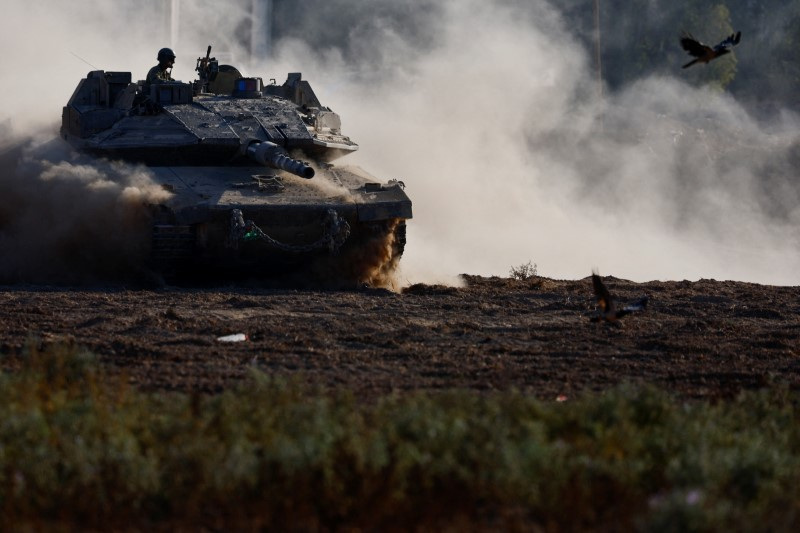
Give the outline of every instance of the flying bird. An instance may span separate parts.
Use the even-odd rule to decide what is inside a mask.
[[[739,43],[741,38],[741,31],[731,35],[715,46],[713,48],[698,41],[689,33],[683,32],[680,41],[682,48],[692,56],[697,58],[682,66],[685,69],[699,62],[708,63],[716,58],[731,52],[731,48]]]
[[[592,278],[593,287],[597,302],[598,309],[596,314],[591,317],[592,322],[606,321],[610,322],[614,322],[626,315],[631,313],[645,310],[648,302],[648,297],[646,296],[636,301],[621,308],[618,308],[614,299],[609,292],[599,275],[593,271]]]

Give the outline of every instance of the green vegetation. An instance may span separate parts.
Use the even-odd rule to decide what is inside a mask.
[[[622,387],[608,393],[550,403],[512,392],[486,395],[463,391],[386,397],[373,403],[360,403],[348,392],[325,392],[255,373],[240,389],[213,396],[165,393],[147,394],[125,386],[124,378],[106,373],[91,354],[63,345],[41,353],[31,348],[21,361],[5,361],[18,369],[0,376],[0,522],[10,529],[130,528],[151,530],[213,528],[331,529],[357,527],[380,529],[541,527],[553,531],[614,528],[655,531],[790,530],[800,523],[800,411],[797,394],[781,388],[749,393],[730,403],[681,402],[658,390]]]

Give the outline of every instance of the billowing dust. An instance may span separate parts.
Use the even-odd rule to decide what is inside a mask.
[[[397,252],[397,226],[402,223],[402,219],[393,219],[382,224],[380,228],[370,235],[357,236],[357,245],[349,247],[339,255],[330,256],[319,261],[313,268],[313,276],[327,286],[336,286],[357,284],[377,288],[382,288],[398,291],[402,288],[396,272],[401,257]]]
[[[43,143],[31,137],[8,141],[0,157],[0,246],[4,251],[0,263],[0,282],[69,283],[124,282],[138,280],[146,274],[146,261],[149,251],[151,223],[148,204],[165,200],[170,194],[154,183],[145,167],[104,160],[94,160],[78,155],[58,139]]]

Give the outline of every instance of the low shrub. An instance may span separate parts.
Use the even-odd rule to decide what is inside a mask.
[[[0,522],[12,529],[88,528],[111,529],[313,529],[525,529],[570,530],[593,529],[696,530],[795,529],[800,515],[800,478],[797,394],[778,388],[749,393],[730,403],[681,402],[656,389],[624,387],[559,403],[545,402],[514,392],[480,395],[467,391],[387,396],[375,403],[361,404],[347,391],[322,390],[255,372],[239,388],[211,396],[171,393],[145,393],[127,386],[123,377],[105,372],[94,356],[73,346],[56,346],[44,352],[29,348],[19,370],[0,375]]]

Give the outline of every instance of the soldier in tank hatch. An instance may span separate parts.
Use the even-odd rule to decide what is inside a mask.
[[[169,48],[162,48],[158,53],[157,57],[159,64],[150,69],[145,80],[147,85],[160,83],[173,80],[171,76],[171,71],[176,57],[173,51]]]

